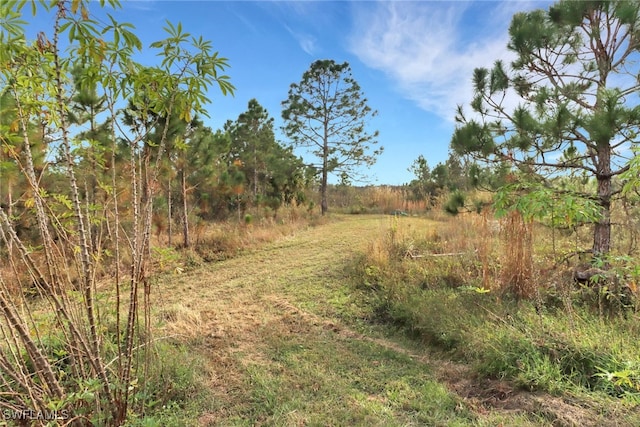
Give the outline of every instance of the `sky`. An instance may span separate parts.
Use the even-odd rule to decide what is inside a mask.
[[[530,1],[232,1],[122,0],[122,9],[111,13],[117,20],[132,23],[145,48],[166,36],[163,30],[167,20],[175,24],[181,21],[184,31],[211,41],[215,51],[228,60],[230,67],[226,71],[236,89],[234,96],[223,96],[215,86],[208,95],[212,102],[207,108],[210,117],[204,122],[213,129],[221,129],[226,120],[234,120],[246,110],[250,99],[255,98],[275,120],[276,138],[285,145],[290,143],[282,133],[281,103],[287,98],[289,86],[299,81],[314,60],[327,59],[348,63],[371,108],[378,111],[378,115],[368,121],[368,132],[379,131],[378,141],[385,149],[374,166],[366,170],[370,181],[358,183],[401,185],[414,179],[408,167],[422,154],[431,167],[447,159],[457,105],[468,106],[472,96],[471,77],[475,67],[490,67],[498,59],[510,61],[514,55],[507,50],[509,22],[516,12],[548,7],[549,2]],[[94,1],[91,15],[104,14]],[[310,164],[314,159],[302,151],[296,151]]]

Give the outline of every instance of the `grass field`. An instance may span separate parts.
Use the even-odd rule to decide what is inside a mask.
[[[425,426],[475,425],[479,426],[596,425],[633,425],[640,417],[635,407],[577,393],[566,394],[524,390],[513,382],[477,375],[478,367],[458,358],[453,362],[438,348],[436,352],[422,339],[411,339],[394,323],[375,321],[380,299],[353,281],[354,269],[376,239],[389,233],[390,216],[337,216],[324,224],[300,230],[226,260],[160,276],[153,288],[157,337],[164,352],[172,351],[179,362],[160,361],[156,369],[166,369],[174,384],[159,385],[181,391],[174,404],[155,410],[137,425],[164,425],[279,426]],[[423,218],[403,218],[406,226],[430,234],[439,224]]]

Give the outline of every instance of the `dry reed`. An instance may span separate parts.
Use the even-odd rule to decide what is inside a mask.
[[[535,294],[536,286],[532,279],[533,267],[533,229],[532,222],[525,220],[521,214],[517,211],[511,211],[502,221],[502,233],[504,249],[501,275],[503,290],[512,292],[516,297],[525,299],[530,298]]]

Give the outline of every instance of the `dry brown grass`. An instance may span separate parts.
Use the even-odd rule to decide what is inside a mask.
[[[404,191],[401,189],[393,187],[381,186],[383,187],[372,187],[367,189],[365,196],[371,208],[376,208],[382,213],[391,213],[395,211],[403,211],[410,214],[426,212],[428,205],[427,200],[408,200]]]
[[[275,216],[273,211],[248,213],[241,219],[234,218],[224,221],[214,222],[194,221],[192,225],[192,245],[190,251],[181,251],[182,255],[193,260],[197,258],[204,262],[218,261],[236,256],[243,251],[251,250],[284,237],[290,237],[309,227],[324,223],[327,218],[320,217],[319,213],[309,211],[307,207],[301,206],[282,207]],[[171,251],[168,247],[168,238],[165,233],[152,237],[152,244],[153,250],[160,257]],[[178,249],[182,241],[181,235],[175,234],[172,240]],[[156,271],[168,271],[159,263],[155,263]]]
[[[532,278],[534,274],[533,251],[534,228],[532,223],[524,221],[521,215],[512,213],[498,220],[489,208],[479,213],[460,214],[455,217],[434,215],[438,220],[421,221],[417,218],[397,218],[390,220],[387,231],[371,241],[366,255],[367,262],[391,276],[397,275],[396,280],[421,280],[419,275],[423,272],[427,286],[445,283],[451,286],[470,285],[498,292],[509,293],[519,298],[532,298],[536,293],[536,285]],[[391,261],[397,261],[393,266]]]
[[[331,187],[329,193],[329,210],[334,211],[356,214],[369,213],[381,213],[388,214],[398,211],[406,212],[411,215],[418,214],[422,214],[432,207],[426,200],[409,200],[405,191],[402,187],[382,186],[371,186],[369,187]]]
[[[504,247],[501,276],[503,289],[510,292],[517,297],[528,299],[535,295],[536,288],[536,282],[532,280],[533,268],[533,225],[531,221],[525,220],[521,214],[516,211],[512,211],[502,220],[503,226],[502,234]]]
[[[163,308],[158,311],[157,315],[160,325],[160,330],[162,335],[175,337],[181,340],[185,339],[190,340],[200,336],[206,333],[206,325],[199,310],[195,308],[177,302]]]

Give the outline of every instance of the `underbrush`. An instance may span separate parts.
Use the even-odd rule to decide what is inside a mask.
[[[437,223],[405,218],[392,218],[386,233],[373,241],[365,254],[355,261],[352,273],[357,287],[371,304],[371,320],[393,324],[414,338],[452,358],[473,364],[480,375],[508,380],[525,389],[561,395],[567,393],[615,400],[622,404],[640,404],[640,318],[636,295],[631,292],[621,304],[612,284],[577,285],[566,271],[545,268],[533,252],[535,241],[524,233],[505,232],[505,227],[519,226],[515,217],[499,224],[485,216],[474,216]],[[620,280],[632,280],[621,275]]]
[[[240,223],[230,222],[202,225],[189,249],[170,246],[156,236],[150,249],[151,261],[147,272],[149,280],[144,282],[145,287],[132,292],[132,282],[122,278],[129,254],[121,253],[120,277],[110,274],[115,268],[113,252],[105,250],[91,287],[96,333],[99,339],[91,353],[104,367],[104,375],[97,379],[95,360],[82,353],[90,344],[69,333],[71,327],[78,331],[91,331],[92,325],[82,316],[87,310],[85,289],[76,289],[78,272],[70,267],[66,273],[67,282],[51,282],[66,288],[54,297],[65,307],[64,318],[43,292],[44,284],[36,281],[31,271],[18,268],[7,260],[0,259],[0,291],[5,302],[9,297],[15,307],[8,311],[15,318],[14,313],[23,314],[25,321],[7,321],[5,304],[5,319],[0,319],[0,332],[5,338],[0,344],[0,389],[0,405],[7,410],[5,418],[25,418],[21,408],[33,409],[32,405],[20,399],[18,392],[30,393],[46,410],[63,418],[78,417],[96,425],[113,424],[114,415],[105,409],[120,399],[102,397],[107,395],[121,396],[128,401],[122,412],[131,426],[193,425],[193,420],[209,406],[200,372],[203,364],[182,340],[196,335],[199,318],[178,304],[155,313],[149,302],[148,290],[155,295],[159,275],[180,275],[207,262],[232,257],[319,223],[321,219],[301,209],[282,209],[276,219],[273,215],[248,219]],[[42,380],[42,366],[50,367],[47,380],[63,389],[59,396],[46,400],[37,395],[47,387]],[[21,345],[9,327],[19,327],[27,345]],[[151,315],[157,315],[173,328],[153,322]],[[35,254],[34,266],[44,265],[44,257]],[[139,322],[128,330],[136,316],[140,316]],[[131,311],[133,318],[127,309],[137,306],[141,309]],[[135,304],[130,303],[132,295],[136,296]],[[124,356],[131,353],[130,361]]]
[[[138,378],[133,387],[135,394],[135,401],[140,403],[139,418],[130,417],[127,427],[135,427],[142,426],[146,427],[178,425],[192,425],[194,421],[208,404],[211,399],[201,368],[205,363],[200,357],[184,345],[161,340],[153,343],[150,356],[151,360],[150,367],[144,378]]]
[[[350,186],[330,186],[328,194],[330,209],[334,212],[345,214],[386,214],[401,213],[409,215],[422,214],[431,208],[431,203],[425,200],[409,200],[405,190],[401,187],[379,186],[354,187]]]
[[[128,390],[131,397],[126,426],[151,426],[190,425],[207,404],[209,392],[200,368],[205,363],[186,346],[177,341],[162,337],[149,341],[145,331],[141,330],[136,333],[139,338]],[[74,377],[72,358],[76,356],[70,348],[65,335],[56,325],[56,318],[46,311],[34,311],[31,316],[34,325],[39,331],[38,347],[41,354],[52,364],[57,380],[70,392],[62,399],[47,401],[48,410],[42,413],[35,411],[12,412],[9,408],[4,411],[5,418],[24,421],[24,425],[41,425],[38,420],[57,418],[65,421],[65,425],[106,425],[112,423],[108,416],[96,409],[109,403],[99,399],[100,383],[94,378],[78,379]],[[104,328],[101,332],[101,356],[107,361],[106,370],[112,387],[118,387],[120,364],[126,363],[119,355],[115,331],[115,314],[105,309],[102,313]],[[14,343],[4,342],[0,344],[0,354],[9,355],[2,362],[18,366],[17,359],[21,359],[26,370],[18,375],[37,375],[37,368],[32,358],[23,350],[18,350]],[[6,392],[2,403],[8,408],[21,404],[20,400]],[[0,376],[0,381],[7,386],[15,386],[17,376]],[[75,420],[68,419],[71,413],[69,408],[72,408]],[[103,305],[106,295],[101,295],[100,300]],[[48,425],[58,425],[51,421]],[[81,424],[78,419],[85,420]]]
[[[242,252],[252,250],[262,245],[293,234],[304,229],[324,223],[328,219],[308,211],[303,207],[282,208],[278,216],[261,214],[257,215],[246,214],[244,220],[231,220],[215,222],[200,222],[196,224],[193,239],[194,243],[188,248],[168,245],[166,236],[156,236],[152,251],[153,265],[156,273],[181,273],[186,270],[196,268],[206,263],[220,261],[238,256]]]

